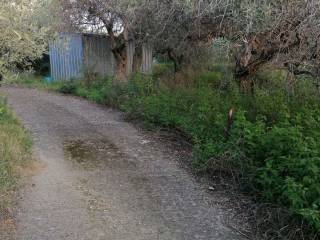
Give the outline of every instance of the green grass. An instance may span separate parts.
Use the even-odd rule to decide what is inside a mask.
[[[17,170],[19,166],[23,166],[30,158],[31,154],[31,142],[26,131],[22,128],[20,124],[10,111],[8,109],[5,102],[4,98],[0,97],[0,217],[3,212],[9,207],[10,207],[11,199],[10,197],[13,192],[16,191],[19,184],[19,173]]]
[[[33,88],[37,88],[47,90],[59,90],[63,83],[59,82],[48,82],[41,76],[34,76],[33,74],[29,73],[19,73],[21,74],[8,75],[4,81],[4,84],[11,85],[16,85]]]

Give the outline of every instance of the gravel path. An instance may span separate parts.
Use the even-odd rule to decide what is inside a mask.
[[[130,124],[124,121],[120,112],[102,107],[81,99],[32,89],[7,87],[2,89],[1,93],[7,96],[9,103],[23,123],[31,132],[34,140],[36,156],[43,167],[32,179],[32,183],[27,185],[21,194],[22,198],[17,216],[17,240],[58,240],[62,239],[83,240],[193,240],[199,239],[230,240],[244,239],[224,224],[229,213],[222,206],[227,197],[220,193],[210,193],[177,163],[176,156],[172,151],[152,137],[143,133]]]

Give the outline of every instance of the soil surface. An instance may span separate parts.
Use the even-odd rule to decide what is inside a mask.
[[[9,104],[27,129],[31,132],[34,142],[34,152],[41,166],[22,191],[18,210],[16,216],[16,233],[13,239],[24,240],[150,240],[233,240],[244,239],[229,223],[230,218],[234,213],[232,209],[227,209],[223,204],[228,201],[228,196],[220,192],[209,192],[207,186],[198,182],[187,170],[179,166],[176,152],[153,137],[126,122],[121,112],[103,107],[79,98],[61,95],[33,89],[14,87],[1,88],[1,93],[7,96]]]

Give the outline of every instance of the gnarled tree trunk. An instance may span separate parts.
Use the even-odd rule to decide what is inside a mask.
[[[285,53],[291,50],[296,47],[300,45],[300,37],[297,28],[300,22],[296,22],[288,23],[287,22],[279,23],[279,27],[269,32],[266,32],[250,35],[243,43],[236,54],[236,60],[235,77],[238,81],[242,89],[246,92],[253,92],[253,84],[251,81],[253,75],[264,65],[274,59],[277,54]]]

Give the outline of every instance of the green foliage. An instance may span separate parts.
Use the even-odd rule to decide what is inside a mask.
[[[172,75],[174,72],[174,68],[173,63],[169,63],[167,62],[165,63],[161,63],[154,65],[152,73],[154,79],[156,79],[160,78],[164,76]]]
[[[76,84],[70,81],[71,82],[68,82],[62,85],[59,89],[60,92],[64,94],[75,94],[76,92],[76,88],[77,90]]]
[[[320,146],[316,139],[320,129],[314,134],[306,134],[303,126],[290,123],[290,118],[284,119],[280,122],[268,127],[264,119],[259,120],[253,123],[246,119],[244,112],[238,113],[232,133],[232,141],[238,144],[244,154],[246,183],[250,185],[250,189],[254,191],[268,201],[276,203],[287,207],[295,214],[303,216],[307,221],[317,229],[320,227],[320,207],[319,203],[320,189],[320,179],[319,175],[320,165]]]
[[[31,0],[11,0],[13,1],[0,0],[0,29],[1,33],[0,38],[0,74],[5,75],[9,74],[10,72],[24,69],[25,70],[30,68],[33,61],[41,57],[46,50],[47,46],[46,40],[48,32],[48,28],[44,27],[33,14],[39,13],[45,10],[45,8],[41,8],[45,1]]]

